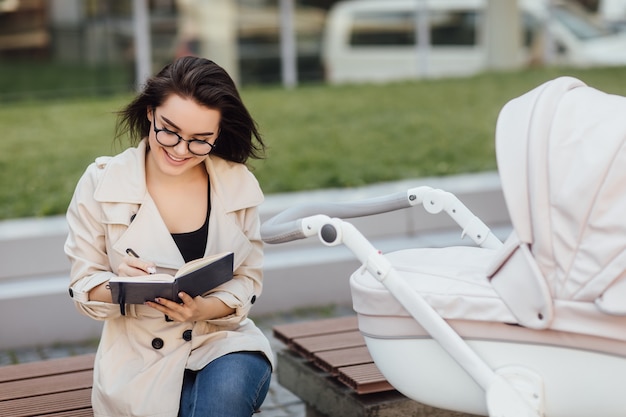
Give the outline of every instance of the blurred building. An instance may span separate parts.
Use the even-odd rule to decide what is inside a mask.
[[[200,55],[216,60],[244,83],[280,83],[280,28],[278,0],[148,0],[152,59],[153,68],[159,68],[174,57],[186,54]],[[134,57],[133,11],[132,1],[106,0],[0,0],[0,63],[16,59],[76,63],[83,65],[132,66]],[[320,38],[323,27],[325,12],[335,1],[331,0],[294,0],[299,72],[302,79],[317,80],[323,78],[319,59]]]
[[[51,42],[51,35],[48,29],[49,23],[47,3],[45,0],[29,0],[25,1],[15,0],[0,0],[0,58],[25,56],[48,57],[50,52]]]
[[[282,66],[280,5],[287,1],[294,5],[293,24],[295,35],[295,57],[298,81],[321,81],[325,79],[322,61],[322,41],[328,10],[339,0],[143,0],[148,4],[151,65],[153,72],[176,56],[191,54],[213,59],[228,70],[240,84],[281,83]],[[110,79],[126,79],[125,83],[131,88],[135,85],[135,34],[133,28],[133,0],[0,0],[0,71],[22,62],[37,62],[41,69],[57,64],[80,66],[97,71],[100,77],[97,83],[102,86]],[[601,10],[607,0],[568,0],[583,3],[591,10]],[[23,67],[17,67],[16,73],[21,75]],[[496,19],[504,27],[511,26]]]

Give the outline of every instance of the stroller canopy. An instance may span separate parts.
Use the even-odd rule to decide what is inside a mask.
[[[504,106],[499,116],[496,129],[496,154],[503,191],[517,241],[527,245],[538,268],[539,277],[545,282],[550,298],[576,302],[593,303],[603,312],[616,315],[626,315],[626,151],[624,144],[626,137],[626,98],[601,92],[572,77],[561,77],[546,83],[511,101]]]
[[[525,328],[567,333],[569,338],[576,335],[626,342],[626,175],[626,98],[601,92],[572,77],[561,77],[546,83],[507,103],[500,112],[496,128],[496,152],[502,188],[514,231],[499,249],[458,246],[443,248],[417,248],[394,252],[387,255],[406,281],[444,319],[488,324],[495,323],[518,324]],[[363,316],[390,314],[400,317],[407,314],[372,275],[358,270],[351,277],[354,310]]]

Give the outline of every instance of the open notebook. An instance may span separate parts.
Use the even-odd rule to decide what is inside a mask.
[[[143,304],[147,301],[153,301],[158,297],[174,301],[181,302],[178,293],[182,291],[193,297],[201,295],[233,278],[233,263],[234,255],[231,251],[218,254],[190,261],[181,267],[174,276],[164,273],[160,273],[135,277],[115,277],[109,281],[113,302],[121,305],[128,304]]]

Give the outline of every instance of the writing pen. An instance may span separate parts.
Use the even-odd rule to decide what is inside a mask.
[[[127,248],[126,251],[127,254],[136,258],[140,258],[140,256],[131,248]],[[147,268],[148,275],[149,274],[155,274],[156,272],[156,268],[152,266],[151,266]]]

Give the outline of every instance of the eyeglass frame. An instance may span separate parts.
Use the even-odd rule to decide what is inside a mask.
[[[172,148],[176,146],[182,141],[187,143],[189,152],[196,156],[205,156],[209,154],[214,148],[215,150],[216,145],[205,140],[195,139],[191,139],[187,140],[177,133],[165,128],[160,128],[160,129],[156,127],[156,108],[153,108],[152,114],[153,118],[152,124],[155,135],[155,139],[161,146],[166,147],[170,147]],[[162,143],[158,138],[158,132],[164,131],[170,134],[177,136],[178,140],[175,144],[171,145],[167,145]],[[209,145],[210,149],[207,153],[203,154],[199,154],[194,152],[190,149],[190,144],[193,142],[201,142]]]

